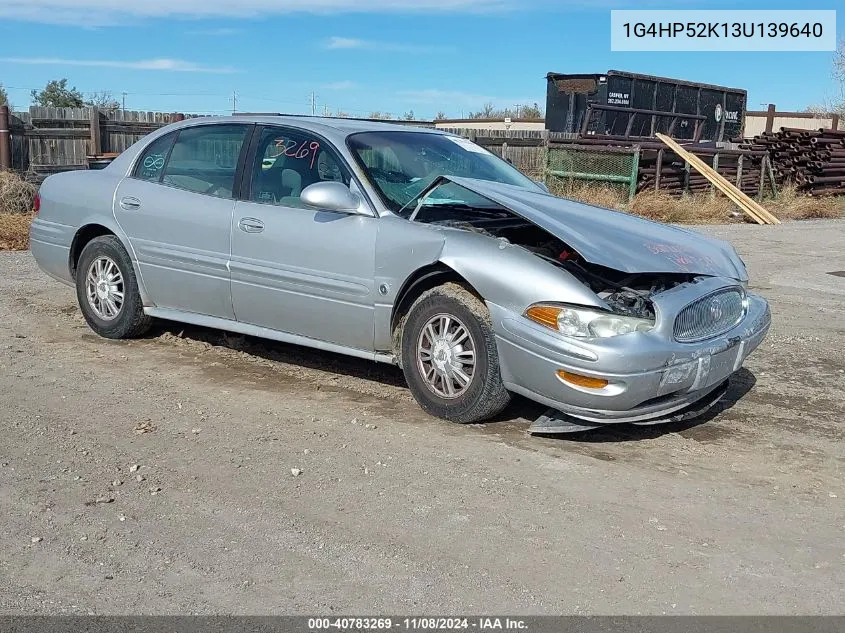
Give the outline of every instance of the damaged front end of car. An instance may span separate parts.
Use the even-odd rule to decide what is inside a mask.
[[[551,410],[532,425],[531,433],[554,433],[587,430],[611,423],[651,424],[695,417],[716,403],[725,394],[728,379],[762,340],[770,326],[770,311],[764,299],[748,293],[746,268],[731,246],[700,234],[509,185],[446,176],[432,182],[408,208],[409,220],[485,235],[503,245],[525,249],[541,261],[560,270],[561,284],[549,298],[516,308],[505,301],[485,297],[493,319],[503,380],[510,390],[549,406]],[[504,284],[531,284],[531,279],[510,279],[508,270],[500,271]]]

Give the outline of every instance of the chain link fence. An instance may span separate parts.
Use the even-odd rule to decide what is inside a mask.
[[[608,189],[630,202],[636,192],[640,150],[639,146],[628,148],[615,148],[568,144],[563,145],[552,145],[548,148],[546,170],[549,186],[562,195],[572,196],[585,186],[597,186]]]

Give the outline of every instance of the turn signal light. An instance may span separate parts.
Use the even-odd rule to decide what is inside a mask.
[[[556,330],[558,329],[558,317],[562,311],[562,309],[549,306],[537,305],[531,307],[526,311],[525,316],[538,323]]]
[[[569,372],[562,370],[558,370],[557,374],[559,378],[568,383],[585,388],[596,389],[600,389],[605,387],[610,383],[606,380],[582,375]]]

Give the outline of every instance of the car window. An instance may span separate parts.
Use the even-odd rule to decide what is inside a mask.
[[[310,135],[305,131],[297,131],[278,128],[265,128],[261,135],[251,170],[250,201],[287,206],[305,208],[300,198],[302,190],[315,182],[336,181],[349,185],[350,175],[332,149],[320,138]]]
[[[161,137],[150,143],[144,151],[135,168],[134,176],[139,179],[151,181],[159,181],[161,177],[167,156],[176,136],[176,132],[172,132]]]
[[[244,140],[251,127],[244,125],[216,125],[186,128],[180,131],[166,164],[161,181],[165,184],[195,192],[225,198],[232,198],[238,160]]]

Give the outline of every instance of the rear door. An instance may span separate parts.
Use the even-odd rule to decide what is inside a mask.
[[[244,169],[244,199],[236,204],[232,231],[231,282],[235,313],[239,321],[371,352],[374,341],[374,265],[378,218],[351,213],[330,212],[306,207],[300,200],[301,191],[314,182],[331,180],[350,185],[351,177],[346,165],[327,141],[306,130],[269,126],[257,130],[253,147]]]
[[[115,199],[115,216],[128,237],[138,262],[142,278],[151,297],[156,306],[234,320],[228,266],[236,173],[252,124],[216,124],[183,128],[151,143],[142,154],[131,176],[120,182]]]

